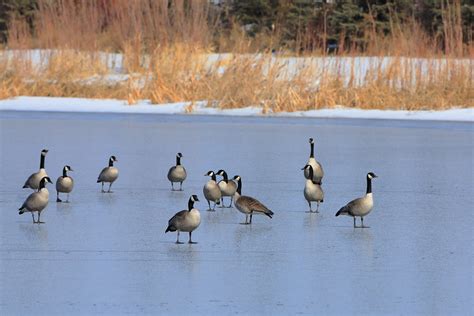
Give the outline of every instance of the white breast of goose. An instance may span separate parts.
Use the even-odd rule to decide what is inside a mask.
[[[373,193],[369,193],[364,196],[364,197],[360,199],[358,204],[356,208],[352,211],[353,214],[357,216],[364,216],[368,214],[372,209],[374,204],[373,199]]]
[[[72,191],[73,185],[73,179],[70,177],[64,177],[62,176],[58,178],[56,184],[56,189],[61,192],[68,193]]]
[[[197,228],[200,224],[201,220],[200,213],[197,209],[194,208],[186,214],[186,216],[185,220],[182,224],[182,228],[179,230],[186,232],[192,231]]]
[[[116,167],[110,166],[112,167],[108,167],[104,173],[103,178],[105,182],[110,182],[115,181],[118,177],[118,170]]]
[[[182,179],[186,177],[186,172],[183,166],[179,165],[174,167],[170,170],[170,175],[173,179],[177,179],[178,180]]]
[[[323,199],[323,193],[321,188],[320,185],[313,183],[313,181],[307,178],[304,190],[304,195],[307,201],[319,201]]]
[[[229,179],[227,184],[224,180],[220,180],[218,184],[219,188],[221,191],[223,196],[232,196],[235,194],[237,187],[236,183],[234,181],[230,180]]]

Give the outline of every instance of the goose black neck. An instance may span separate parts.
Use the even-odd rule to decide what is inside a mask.
[[[38,191],[39,191],[43,188],[45,188],[46,184],[45,186],[46,180],[42,179],[43,180],[40,180]]]
[[[176,157],[176,166],[177,166],[181,165],[181,161],[180,163],[181,160],[181,157],[177,156]]]
[[[310,158],[314,158],[314,143],[311,143],[310,146],[311,146],[310,157]]]
[[[112,158],[110,158],[109,161],[109,167],[112,167],[114,162]]]
[[[313,169],[311,165],[309,165],[309,179],[312,180],[313,180],[314,174],[314,173]]]
[[[63,177],[67,177],[67,170],[65,166],[63,169]]]
[[[43,154],[41,154],[40,167],[40,169],[44,169],[45,165],[45,155]]]
[[[238,180],[238,184],[237,191],[240,196],[241,195],[242,183],[241,179]]]
[[[370,179],[367,175],[367,188],[366,192],[367,194],[372,193],[372,192],[371,177]]]
[[[216,180],[216,175],[214,174],[212,174],[211,179],[216,182],[217,178]]]
[[[191,211],[192,210],[194,206],[194,202],[192,198],[190,198],[188,202],[188,211]]]
[[[223,172],[223,179],[225,183],[228,183],[228,176],[226,172]]]

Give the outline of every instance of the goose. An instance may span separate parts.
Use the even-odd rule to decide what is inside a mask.
[[[229,208],[232,207],[233,198],[235,193],[237,189],[237,184],[232,180],[228,180],[228,176],[226,172],[222,169],[217,172],[217,175],[221,176],[224,178],[222,180],[218,182],[218,186],[221,192],[221,199],[222,207],[225,207],[223,199],[224,196],[229,196],[231,200],[230,201]]]
[[[104,187],[104,182],[110,183],[109,184],[109,188],[107,192],[108,193],[112,193],[111,188],[112,183],[118,178],[119,172],[117,168],[113,166],[114,162],[118,161],[115,156],[112,155],[109,159],[109,163],[108,167],[103,168],[98,177],[97,182],[98,183],[102,183],[102,187],[101,192],[105,194]]]
[[[168,179],[171,183],[172,187],[172,191],[174,191],[174,182],[178,182],[180,183],[180,187],[179,191],[182,191],[182,184],[186,178],[187,175],[186,170],[181,164],[181,158],[184,156],[180,153],[177,153],[176,158],[176,165],[171,167],[168,172],[168,176],[167,174]]]
[[[212,178],[204,185],[203,189],[203,193],[208,203],[209,207],[208,211],[215,211],[215,206],[220,204],[221,194],[221,192],[216,182],[216,174],[212,171],[208,171],[205,175],[205,176],[209,176]],[[210,201],[214,202],[214,206],[211,210]]]
[[[40,168],[38,172],[31,174],[24,184],[23,188],[30,188],[36,191],[39,187],[40,180],[44,177],[48,176],[45,169],[45,158],[48,151],[47,149],[43,149],[41,152],[40,161]]]
[[[313,180],[318,183],[322,185],[322,179],[324,175],[324,173],[323,169],[321,165],[314,157],[314,140],[313,138],[309,138],[310,148],[310,156],[308,160],[307,164],[311,165],[313,169]],[[305,170],[304,175],[307,180],[309,177],[309,170]]]
[[[317,208],[314,213],[319,213],[319,206],[323,201],[324,197],[324,193],[319,183],[313,180],[313,169],[311,165],[307,164],[306,166],[301,169],[308,172],[309,176],[306,180],[304,191],[304,198],[308,201],[309,207],[309,213],[313,213],[311,205],[311,202],[317,202]]]
[[[237,189],[234,195],[234,204],[238,210],[242,213],[246,215],[246,219],[244,224],[246,225],[252,223],[252,218],[253,214],[263,214],[271,218],[274,214],[273,212],[255,198],[249,196],[245,196],[241,195],[242,183],[241,176],[237,175],[232,179],[237,181]],[[248,217],[250,214],[250,221],[248,221]]]
[[[33,220],[33,223],[39,223],[37,224],[45,223],[40,221],[40,216],[41,212],[45,209],[48,204],[49,200],[49,192],[46,187],[46,182],[52,183],[51,179],[47,175],[40,180],[39,185],[38,191],[30,194],[19,209],[19,213],[20,215],[26,212],[31,212]],[[38,212],[38,219],[39,220],[35,221],[34,212]]]
[[[372,172],[368,172],[366,177],[367,183],[366,195],[362,197],[353,200],[343,207],[337,212],[335,216],[343,215],[352,216],[354,220],[354,228],[368,228],[368,226],[364,226],[363,221],[364,216],[368,215],[371,211],[373,207],[373,199],[371,179],[379,177]],[[356,218],[357,216],[361,218],[361,226],[356,226]]]
[[[183,210],[177,213],[169,220],[167,229],[164,233],[177,231],[177,244],[183,244],[179,240],[179,235],[180,231],[185,232],[189,232],[189,239],[188,244],[194,244],[198,242],[192,242],[192,232],[199,226],[201,221],[200,217],[200,213],[198,209],[194,208],[194,203],[200,200],[198,198],[196,195],[192,195],[189,199],[188,204],[188,210]]]
[[[62,201],[59,197],[59,193],[67,193],[67,197],[66,202],[67,204],[69,201],[69,195],[73,188],[74,184],[73,178],[67,175],[67,171],[73,171],[73,169],[69,166],[67,165],[63,167],[63,175],[57,178],[56,184],[57,198],[56,202],[62,202]]]

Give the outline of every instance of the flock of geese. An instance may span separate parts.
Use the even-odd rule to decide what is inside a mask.
[[[221,169],[216,173],[211,170],[204,175],[210,177],[203,187],[203,193],[209,207],[208,211],[215,211],[216,205],[230,208],[233,203],[237,210],[246,215],[244,225],[252,224],[252,216],[256,214],[265,215],[271,218],[274,214],[271,210],[258,200],[250,196],[242,195],[242,178],[237,174],[230,180],[226,171]],[[40,159],[40,167],[38,172],[32,174],[26,181],[23,187],[36,190],[30,194],[19,209],[19,215],[30,211],[34,223],[45,223],[39,220],[41,213],[49,203],[49,193],[45,183],[53,183],[46,173],[45,166],[45,160],[48,150],[42,149]],[[303,167],[305,180],[304,196],[309,206],[309,213],[319,213],[319,206],[324,200],[324,193],[322,187],[322,181],[324,174],[322,166],[314,157],[314,140],[310,137],[310,156],[307,164]],[[365,195],[351,201],[340,209],[335,216],[344,215],[353,217],[354,228],[367,228],[363,221],[364,217],[370,213],[373,207],[372,180],[377,177],[373,172],[369,172],[366,177],[367,185]],[[177,213],[169,220],[165,233],[177,231],[177,238],[176,243],[180,244],[179,237],[180,231],[189,233],[189,243],[193,243],[192,238],[192,232],[201,224],[200,211],[194,207],[194,203],[200,200],[197,195],[191,195],[188,202],[188,208]],[[113,164],[118,160],[112,155],[109,159],[108,166],[102,169],[97,179],[97,183],[101,183],[101,193],[112,193],[111,189],[112,185],[119,175],[119,171]],[[182,185],[187,176],[186,170],[181,163],[182,156],[180,152],[176,156],[176,164],[170,168],[167,177],[171,184],[171,190],[183,191]],[[72,191],[74,186],[74,179],[67,173],[74,170],[68,165],[64,165],[62,176],[58,177],[56,181],[57,203],[63,202],[60,197],[60,193],[68,195],[65,202],[69,202],[69,195]],[[224,203],[224,197],[230,197],[230,202],[227,207]],[[361,217],[361,226],[356,226],[356,217]],[[311,202],[317,202],[316,210],[313,211]],[[109,183],[108,191],[104,190],[104,183]],[[179,189],[175,189],[174,184],[179,182]],[[35,221],[34,212],[38,212],[38,217]],[[223,177],[221,181],[217,182],[217,176]]]

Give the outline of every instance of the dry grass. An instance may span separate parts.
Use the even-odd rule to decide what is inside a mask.
[[[373,59],[361,75],[362,67],[353,56],[360,53],[349,49],[339,54],[331,67],[326,64],[332,57],[321,55],[324,62],[298,61],[299,66],[287,67],[288,58],[276,58],[270,53],[252,53],[261,45],[271,46],[274,39],[263,34],[255,39],[248,39],[237,27],[227,37],[221,36],[217,41],[220,48],[234,53],[211,63],[208,56],[214,50],[211,39],[213,21],[209,21],[207,1],[188,2],[194,7],[189,11],[184,10],[187,1],[173,1],[171,8],[160,1],[143,0],[137,1],[115,0],[114,6],[108,7],[103,0],[90,0],[79,6],[77,1],[61,0],[53,7],[50,1],[39,0],[40,8],[36,35],[32,36],[23,22],[13,19],[10,29],[10,48],[27,49],[37,47],[55,50],[44,50],[38,61],[21,51],[0,51],[0,99],[21,95],[124,99],[131,106],[141,99],[149,99],[154,105],[169,102],[209,100],[211,104],[224,108],[236,108],[259,105],[266,112],[308,110],[341,106],[369,109],[443,109],[453,106],[474,107],[472,45],[463,46],[459,29],[459,14],[456,7],[448,7],[444,16],[448,55],[442,55],[436,40],[428,38],[415,24],[395,28],[389,38],[369,33],[372,45],[368,49],[369,55],[392,56],[388,62],[380,58]],[[110,72],[108,55],[97,51],[120,51],[123,55],[122,74],[127,76],[128,80],[109,82],[106,77]],[[401,56],[424,56],[422,60]],[[191,112],[195,106],[191,104],[186,110]],[[468,57],[462,61],[457,56]]]
[[[128,104],[133,104],[142,99],[150,99],[153,104],[173,102],[208,100],[222,108],[236,108],[260,104],[266,112],[306,110],[344,106],[368,109],[445,109],[451,106],[474,107],[473,70],[472,61],[451,59],[414,59],[394,57],[385,62],[380,58],[374,58],[368,65],[364,76],[357,75],[360,64],[354,56],[338,60],[329,68],[325,65],[325,59],[310,63],[310,57],[301,62],[302,67],[295,72],[296,66],[288,67],[288,58],[275,59],[272,55],[232,55],[220,61],[210,63],[204,51],[178,45],[158,50],[151,55],[148,63],[138,63],[139,67],[132,67],[137,72],[129,73],[128,80],[109,83],[104,76],[108,73],[106,61],[97,54],[68,51],[52,51],[45,55],[37,67],[32,60],[18,54],[7,61],[0,58],[0,99],[21,95],[99,98],[115,98],[127,100]],[[348,64],[351,71],[343,73]]]

